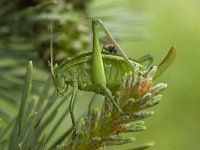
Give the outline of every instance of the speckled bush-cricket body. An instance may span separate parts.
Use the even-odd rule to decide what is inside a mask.
[[[51,70],[54,84],[56,88],[58,95],[63,95],[65,91],[66,87],[70,85],[73,89],[73,90],[69,106],[69,110],[71,117],[73,126],[75,132],[75,120],[73,112],[73,102],[77,94],[77,90],[90,91],[109,97],[113,105],[120,114],[123,114],[122,110],[114,99],[113,94],[119,90],[120,86],[124,80],[126,74],[134,71],[136,65],[137,66],[138,72],[142,75],[148,71],[140,63],[130,60],[116,42],[111,35],[101,20],[97,19],[93,19],[92,23],[93,43],[93,51],[88,53],[83,54],[72,59],[73,60],[66,61],[54,69],[53,66],[53,61],[52,57],[53,53],[51,47]],[[109,40],[110,40],[117,50],[117,55],[116,53],[112,54],[108,52],[101,52],[98,36],[98,24],[105,33]],[[149,60],[150,57],[145,57],[142,61]]]

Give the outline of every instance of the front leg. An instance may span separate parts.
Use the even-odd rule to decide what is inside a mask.
[[[77,133],[76,129],[77,131],[76,127],[74,113],[74,101],[76,98],[78,88],[78,84],[77,81],[74,81],[72,87],[73,85],[73,91],[70,102],[69,106],[69,110],[72,122],[73,130],[73,135],[71,136],[75,137],[76,135],[76,131]]]

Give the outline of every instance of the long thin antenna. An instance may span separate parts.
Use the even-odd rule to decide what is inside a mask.
[[[54,66],[53,63],[53,25],[52,20],[49,19],[49,24],[48,28],[49,26],[50,38],[50,62],[51,72],[52,76],[54,76],[54,72],[53,67]]]

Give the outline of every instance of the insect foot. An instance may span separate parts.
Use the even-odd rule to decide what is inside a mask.
[[[72,131],[72,139],[74,140],[77,136],[78,132],[77,134],[77,128],[75,126]]]

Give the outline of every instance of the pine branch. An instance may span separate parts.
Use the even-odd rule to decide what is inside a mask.
[[[123,133],[129,133],[141,131],[145,130],[144,122],[139,121],[145,119],[155,114],[151,111],[144,111],[144,110],[157,104],[160,102],[161,96],[158,94],[165,89],[168,85],[162,83],[152,86],[152,80],[155,73],[157,69],[156,65],[147,73],[145,77],[141,76],[136,70],[134,73],[128,74],[121,86],[121,89],[115,97],[116,101],[119,103],[122,110],[128,114],[123,116],[118,114],[110,101],[106,96],[101,113],[95,108],[91,105],[98,99],[94,96],[89,107],[88,112],[82,124],[79,132],[75,139],[72,137],[66,145],[66,149],[96,149],[100,147],[104,147],[108,145],[121,145],[135,141],[134,137],[125,136]],[[154,145],[152,143],[148,143],[141,146],[136,147],[135,149],[145,149]]]

